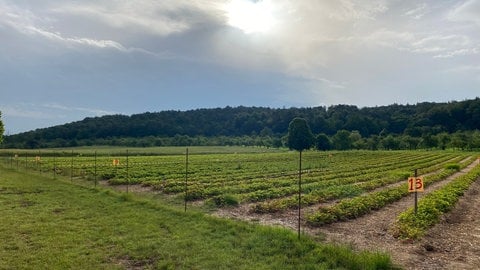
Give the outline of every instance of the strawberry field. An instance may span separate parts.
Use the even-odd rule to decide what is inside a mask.
[[[127,152],[97,155],[90,153],[57,153],[53,152],[37,153],[4,154],[4,161],[8,166],[22,170],[34,171],[56,177],[61,175],[75,179],[81,178],[96,183],[101,181],[114,185],[142,185],[163,193],[181,197],[189,201],[211,201],[218,206],[244,204],[248,204],[251,212],[260,213],[274,213],[296,208],[298,204],[298,152],[235,153],[207,154],[191,152],[187,154],[152,155],[146,156]],[[427,175],[427,184],[443,179],[454,171],[471,163],[476,156],[463,152],[416,151],[356,151],[326,152],[306,151],[303,156],[302,177],[302,206],[308,206],[323,203],[328,205],[305,214],[309,223],[314,226],[357,217],[384,206],[407,195],[406,180],[417,168],[419,174]]]

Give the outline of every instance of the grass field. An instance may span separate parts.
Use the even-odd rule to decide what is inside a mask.
[[[266,227],[239,222],[217,219],[195,211],[184,212],[164,205],[160,200],[138,198],[131,194],[120,194],[113,191],[76,185],[63,178],[52,179],[51,175],[42,175],[19,172],[4,167],[0,169],[0,210],[2,217],[0,221],[0,269],[197,269],[389,269],[393,266],[388,255],[365,252],[357,253],[348,248],[319,243],[305,236],[298,240],[296,234],[286,229]]]

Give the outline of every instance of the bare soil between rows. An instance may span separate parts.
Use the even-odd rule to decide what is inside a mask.
[[[303,224],[302,231],[315,237],[331,242],[350,245],[359,250],[366,250],[386,252],[391,255],[395,263],[406,269],[480,269],[480,178],[470,188],[459,201],[451,212],[445,215],[437,225],[431,228],[421,240],[415,241],[405,241],[392,237],[391,229],[398,215],[408,208],[413,206],[414,200],[413,194],[404,198],[377,211],[356,219],[344,222],[339,222],[318,228],[313,228]],[[297,230],[298,218],[298,210],[293,210],[272,214],[257,214],[249,212],[251,205],[245,204],[238,207],[220,209],[213,214],[217,216],[245,220],[267,225],[281,226]],[[443,186],[454,179],[466,173],[478,164],[477,160],[466,168],[442,181],[433,184],[427,187],[424,193],[419,193],[419,199],[429,193]],[[314,206],[306,209],[307,210],[316,208]]]

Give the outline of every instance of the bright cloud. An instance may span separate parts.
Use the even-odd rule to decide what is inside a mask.
[[[274,12],[274,4],[268,0],[253,2],[249,0],[232,0],[225,5],[226,16],[228,24],[234,27],[236,27],[248,34],[260,32],[261,33],[269,31],[276,24],[276,20],[273,14]]]

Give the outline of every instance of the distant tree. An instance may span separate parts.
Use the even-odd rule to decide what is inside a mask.
[[[352,142],[350,136],[351,133],[349,131],[345,130],[340,130],[333,136],[332,141],[333,145],[335,149],[340,150],[346,150],[351,149],[352,145]]]
[[[0,112],[0,143],[1,145],[3,141],[4,127],[3,123],[1,119],[1,110]]]
[[[417,137],[413,137],[408,135],[403,135],[401,139],[402,139],[402,143],[404,144],[407,149],[412,150],[416,150],[419,145],[421,141],[421,139]]]
[[[438,142],[436,137],[430,134],[427,134],[423,136],[422,137],[421,143],[423,147],[429,149],[434,148],[438,146]]]
[[[333,149],[332,148],[332,144],[330,139],[325,133],[321,133],[316,136],[316,138],[315,145],[317,150],[321,151],[325,151]]]
[[[266,127],[264,127],[260,132],[260,134],[259,135],[263,137],[270,136],[274,135],[273,134],[272,130],[270,128]]]
[[[463,132],[460,132],[460,131],[451,135],[451,137],[450,146],[454,148],[458,148],[462,150],[464,150],[467,146],[469,137]]]
[[[480,132],[479,130],[475,130],[474,132],[473,130],[470,141],[469,146],[470,149],[480,149]]]
[[[443,150],[445,150],[450,141],[450,136],[447,132],[443,132],[441,133],[440,133],[435,136],[437,141],[438,141],[438,146]]]
[[[385,150],[396,150],[400,149],[401,142],[395,137],[390,134],[391,135],[389,135],[382,139],[381,143]]]
[[[272,142],[272,147],[277,148],[279,148],[283,146],[283,144],[281,138],[274,138]]]
[[[363,139],[361,134],[356,130],[355,130],[350,133],[349,138],[351,142],[351,147],[355,149],[360,149],[365,148],[365,142]]]
[[[365,144],[365,148],[369,150],[378,150],[380,142],[380,137],[377,135],[373,135],[366,139]]]

